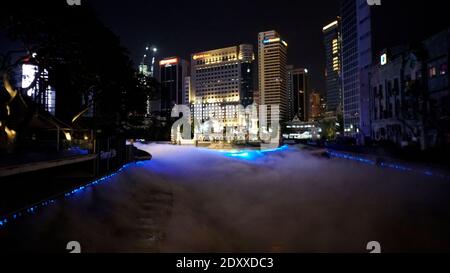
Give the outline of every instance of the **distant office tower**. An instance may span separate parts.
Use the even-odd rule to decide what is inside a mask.
[[[298,117],[300,121],[308,121],[308,94],[309,92],[308,88],[309,82],[309,77],[308,70],[304,68],[294,69],[294,66],[287,66],[288,75],[287,80],[288,84],[288,119],[291,120],[296,117]]]
[[[146,45],[144,54],[141,62],[138,68],[139,73],[147,77],[155,77],[154,68],[156,57],[157,51],[158,51],[156,47],[151,47],[147,46]],[[155,101],[151,101],[149,96],[147,96],[146,105],[146,115],[149,116],[151,115],[151,112],[159,111],[161,109],[156,109],[154,108],[159,108],[159,104],[157,107]]]
[[[154,72],[155,67],[156,55],[158,51],[156,47],[152,47],[146,46],[145,48],[145,52],[143,56],[142,60],[139,66],[139,72],[144,75],[147,76],[151,77],[155,77],[155,70]]]
[[[189,76],[187,77],[185,77],[184,84],[184,104],[187,105],[191,102],[190,98],[194,96],[191,95],[191,77]]]
[[[139,73],[144,75],[146,76],[150,76],[149,68],[148,65],[147,65],[143,63],[142,62],[139,66]]]
[[[287,78],[288,106],[287,118],[288,120],[292,120],[294,116],[294,96],[293,91],[292,72],[295,66],[291,65],[288,65],[287,68],[288,77]]]
[[[322,97],[319,92],[315,91],[314,91],[310,93],[309,98],[309,107],[310,111],[309,116],[309,121],[317,121],[321,118],[322,114]]]
[[[166,115],[170,115],[172,109],[174,105],[178,105],[185,104],[185,97],[186,99],[185,90],[185,80],[189,73],[189,63],[186,61],[177,57],[173,57],[164,59],[159,62],[160,67],[160,71],[161,95],[161,112]]]
[[[327,107],[327,111],[331,112],[335,114],[340,106],[342,106],[342,96],[341,73],[341,43],[340,22],[340,18],[337,19],[323,28],[324,40],[325,51],[326,55],[326,69],[325,73],[326,79],[326,89]]]
[[[213,117],[229,125],[237,125],[237,116],[231,113],[242,104],[243,106],[253,103],[253,70],[254,54],[252,45],[240,45],[192,54],[191,61],[191,92],[190,102],[194,104],[194,114],[198,120],[207,120]]]
[[[341,0],[342,40],[342,87],[343,99],[344,131],[347,136],[354,136],[363,141],[365,137],[369,137],[370,135],[369,74],[373,55],[371,26],[372,24],[370,7],[365,0]]]
[[[254,93],[255,87],[254,85],[255,81],[254,62],[255,58],[253,49],[253,45],[244,45],[240,47],[240,55],[237,59],[243,59],[240,61],[241,71],[240,75],[241,77],[240,81],[241,88],[240,93],[241,105],[248,106],[254,102]]]
[[[262,105],[279,105],[280,109],[279,118],[282,122],[288,120],[288,103],[287,80],[287,51],[288,45],[280,36],[276,31],[259,32],[258,39],[258,57],[259,89],[260,101]],[[270,109],[268,112],[268,119],[270,122],[271,116]]]

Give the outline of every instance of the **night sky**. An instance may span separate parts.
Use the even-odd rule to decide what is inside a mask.
[[[277,5],[268,7],[261,1],[248,0],[234,1],[215,0],[207,1],[159,1],[129,0],[126,5],[123,1],[98,0],[92,2],[99,15],[112,30],[120,36],[124,44],[129,50],[135,62],[140,62],[143,52],[143,48],[146,42],[154,44],[160,49],[160,56],[167,57],[176,55],[189,59],[190,53],[247,43],[253,44],[256,52],[258,32],[274,29],[278,31],[289,44],[289,63],[308,68],[317,76],[313,78],[313,87],[325,88],[322,84],[324,56],[322,42],[322,27],[333,20],[338,14],[339,6],[337,1],[328,1],[326,5],[321,1],[305,1],[301,0],[289,1],[277,1]]]
[[[160,57],[180,56],[189,60],[190,53],[247,43],[253,44],[257,52],[257,32],[276,29],[289,44],[288,62],[298,67],[307,67],[311,72],[311,87],[321,92],[325,92],[324,75],[324,67],[325,59],[323,45],[322,27],[339,15],[339,0],[278,0],[269,2],[261,0],[242,0],[238,1],[222,0],[193,0],[189,1],[169,0],[162,1],[140,0],[81,0],[84,4],[88,3],[93,6],[101,20],[115,33],[120,36],[122,44],[127,48],[134,62],[138,64],[142,58],[144,46],[149,43],[158,47]],[[387,47],[410,41],[421,39],[450,26],[449,17],[443,0],[414,1],[400,0],[382,0],[382,6],[376,8],[377,20],[381,25],[382,34],[377,36],[377,43]],[[5,48],[0,34],[0,48]]]
[[[96,0],[91,2],[105,24],[121,37],[123,43],[128,49],[134,61],[138,64],[142,57],[144,45],[148,42],[160,48],[160,57],[180,56],[188,59],[191,53],[245,43],[252,43],[257,51],[257,32],[276,29],[289,44],[288,62],[299,67],[307,67],[311,72],[311,86],[323,93],[325,88],[324,79],[325,61],[322,28],[339,15],[339,0],[287,0],[265,1],[248,0],[232,1],[228,0],[190,1],[169,0],[163,1],[135,0],[122,1]],[[377,8],[377,18],[385,32],[377,36],[386,47],[423,38],[450,25],[444,2],[439,0],[418,1],[396,0],[382,0],[382,6]]]

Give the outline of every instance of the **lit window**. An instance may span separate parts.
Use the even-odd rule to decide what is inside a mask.
[[[430,67],[429,70],[429,74],[430,78],[433,78],[437,76],[437,71],[436,67]]]

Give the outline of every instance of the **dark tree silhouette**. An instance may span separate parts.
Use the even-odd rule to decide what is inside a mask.
[[[119,38],[101,23],[87,2],[83,2],[83,6],[70,6],[64,1],[13,1],[5,6],[3,14],[0,18],[0,30],[6,32],[9,38],[21,44],[21,48],[3,55],[0,59],[2,66],[0,72],[9,76],[14,68],[25,62],[32,62],[40,68],[37,77],[44,69],[48,71],[49,77],[48,84],[54,87],[57,91],[57,104],[61,106],[56,109],[56,117],[63,121],[70,124],[77,115],[93,104],[95,109],[95,117],[92,126],[108,131],[113,132],[119,129],[122,120],[126,118],[129,112],[140,111],[144,106],[146,100],[134,99],[147,88],[142,86],[142,82],[136,72],[125,48],[121,47]],[[14,54],[19,55],[14,62],[11,57]],[[26,90],[15,88],[23,95]]]

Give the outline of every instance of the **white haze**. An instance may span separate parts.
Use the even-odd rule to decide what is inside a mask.
[[[132,167],[105,183],[56,204],[26,219],[13,233],[22,247],[34,250],[64,251],[65,244],[69,241],[80,241],[83,251],[96,252],[320,252],[366,252],[366,244],[370,241],[379,241],[384,251],[423,251],[450,250],[448,232],[450,225],[449,182],[361,164],[345,160],[320,158],[294,148],[282,152],[272,153],[253,160],[226,157],[217,151],[159,144],[145,145],[137,144],[138,147],[151,153],[154,159],[142,165]]]

